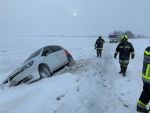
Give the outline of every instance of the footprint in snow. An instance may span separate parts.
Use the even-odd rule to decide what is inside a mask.
[[[56,110],[52,113],[57,113],[59,111]]]
[[[3,50],[1,51],[0,52],[5,52],[7,51]]]
[[[107,87],[107,85],[103,84],[103,87]]]
[[[59,101],[66,96],[64,94],[59,96],[55,99],[58,101]]]
[[[76,88],[77,93],[78,92],[80,91],[80,87],[78,85]]]
[[[76,82],[80,82],[80,79],[77,79]]]
[[[121,93],[122,96],[125,96],[125,94]]]

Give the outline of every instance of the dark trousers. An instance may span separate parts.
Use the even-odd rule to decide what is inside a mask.
[[[121,71],[122,73],[126,73],[127,67],[129,63],[130,62],[126,60],[126,63],[125,60],[119,60]]]
[[[150,99],[150,84],[146,83],[144,83],[143,88],[143,90],[139,99],[139,101],[140,101],[145,104],[147,105],[149,103]]]
[[[97,57],[101,56],[99,57],[101,57],[102,53],[102,49],[96,49],[97,53]]]
[[[125,67],[121,65],[120,64],[121,71],[122,73],[126,73],[127,67]]]

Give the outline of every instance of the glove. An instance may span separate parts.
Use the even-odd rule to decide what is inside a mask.
[[[95,45],[95,50],[97,48],[95,44],[94,47]]]
[[[131,54],[131,58],[134,59],[135,55],[135,53],[133,51]]]
[[[118,53],[119,52],[115,51],[114,58],[116,59]]]
[[[135,55],[133,54],[132,54],[131,57],[133,60]]]
[[[115,53],[114,58],[115,60],[117,55]]]
[[[115,60],[117,56],[117,53],[115,53],[114,56]]]

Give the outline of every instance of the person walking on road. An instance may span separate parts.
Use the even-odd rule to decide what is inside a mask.
[[[137,103],[137,111],[139,112],[146,113],[150,113],[150,108],[148,111],[147,106],[150,100],[150,46],[146,48],[144,52],[144,58],[143,63],[142,76],[143,86],[143,90]]]
[[[126,73],[127,67],[129,63],[130,56],[131,54],[131,57],[133,60],[135,55],[133,45],[129,42],[128,41],[128,36],[127,35],[123,35],[122,38],[121,42],[119,44],[116,49],[114,56],[115,60],[116,59],[118,52],[119,54],[119,58],[120,68],[120,72],[119,73],[124,75],[122,76],[126,76]]]
[[[102,55],[103,45],[105,42],[103,38],[102,40],[102,36],[99,36],[95,43],[95,47],[97,55],[97,57],[101,57]]]

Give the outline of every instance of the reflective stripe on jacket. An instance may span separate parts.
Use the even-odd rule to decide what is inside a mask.
[[[144,54],[143,66],[142,75],[143,82],[150,83],[150,47],[149,47],[145,49]]]
[[[119,44],[116,49],[115,54],[117,55],[119,52],[119,60],[128,61],[129,61],[130,57],[130,55],[134,57],[135,53],[134,55],[134,50],[133,45],[129,42],[123,42],[119,43]]]

